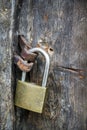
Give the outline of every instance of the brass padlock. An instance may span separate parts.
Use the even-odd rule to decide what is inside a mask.
[[[46,86],[47,80],[49,69],[50,61],[49,56],[43,49],[39,48],[32,48],[34,49],[30,49],[29,52],[39,52],[45,56],[46,61],[44,73],[42,82],[42,86],[41,86],[27,82],[25,82],[26,73],[24,72],[22,72],[22,81],[18,80],[16,89],[15,100],[15,105],[22,108],[36,112],[41,113],[42,113],[44,103],[46,92],[46,88],[47,90]]]

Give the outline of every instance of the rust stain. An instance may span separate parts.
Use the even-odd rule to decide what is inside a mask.
[[[29,63],[26,63],[20,56],[16,55],[14,55],[14,62],[18,67],[19,69],[23,71],[28,72],[32,69],[34,63],[33,62]]]
[[[85,77],[81,75],[79,75],[79,77],[80,79],[84,79]]]
[[[52,56],[54,52],[53,48],[48,46],[49,45],[42,45],[40,42],[39,44],[38,42],[37,47],[41,48],[47,52],[50,56]]]
[[[44,21],[47,22],[48,20],[48,15],[46,13],[44,16]]]

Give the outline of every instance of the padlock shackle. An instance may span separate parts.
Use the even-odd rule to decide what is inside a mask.
[[[42,87],[45,87],[46,86],[48,74],[49,70],[50,60],[49,55],[46,53],[47,52],[40,48],[31,48],[33,49],[29,49],[29,52],[33,53],[36,52],[40,52],[40,53],[44,55],[42,56],[44,56],[46,61],[44,73],[42,83]]]

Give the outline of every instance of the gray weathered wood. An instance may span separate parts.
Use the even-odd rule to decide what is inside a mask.
[[[86,84],[87,86],[87,77],[85,72],[84,77],[78,74],[80,73],[77,72],[67,68],[82,69],[87,70],[87,58],[86,60],[87,54],[87,42],[86,44],[87,37],[86,39],[87,31],[87,4],[86,0],[75,0],[77,1],[71,0],[55,0],[53,1],[49,0],[43,1],[45,0],[29,1],[25,1],[23,2],[21,10],[19,17],[20,17],[19,24],[19,33],[24,34],[26,38],[26,39],[30,40],[30,37],[33,37],[33,46],[36,46],[37,43],[41,38],[48,42],[48,45],[52,47],[54,50],[54,54],[52,58],[51,56],[51,63],[48,81],[47,85],[48,87],[48,92],[47,101],[45,105],[44,111],[42,115],[36,114],[38,113],[29,112],[25,110],[17,109],[17,112],[18,116],[16,116],[17,120],[16,130],[17,129],[23,129],[29,130],[27,129],[36,130],[86,130],[87,128],[87,99],[86,101],[87,96],[86,95],[87,89]],[[31,75],[31,81],[36,81],[39,85],[41,82],[41,76],[43,64],[42,64],[41,60],[39,60],[34,69]],[[31,27],[31,32],[30,30]]]
[[[20,34],[24,35],[29,42],[32,37],[33,39],[32,47],[34,47],[41,38],[48,42],[48,45],[53,48],[54,52],[53,56],[51,58],[51,62],[48,80],[47,84],[48,88],[47,102],[45,104],[43,114],[39,114],[25,110],[15,107],[15,129],[18,130],[76,130],[87,130],[87,90],[87,51],[87,1],[85,0],[46,0],[23,0],[25,1],[16,0],[16,5],[13,4],[14,9],[15,7],[14,20],[15,20],[13,38],[13,49],[18,51],[17,40],[17,35]],[[3,26],[0,27],[6,30],[0,30],[1,36],[0,37],[1,46],[0,50],[1,56],[0,60],[1,60],[1,80],[0,96],[5,98],[0,98],[1,107],[1,119],[4,119],[4,114],[3,116],[2,110],[4,111],[8,110],[8,117],[6,117],[6,124],[4,120],[1,121],[5,124],[0,126],[6,130],[10,130],[13,129],[12,119],[10,117],[14,115],[14,112],[12,112],[12,103],[11,95],[12,95],[11,91],[11,69],[10,71],[11,63],[11,56],[10,50],[11,44],[8,44],[9,39],[7,33],[8,28]],[[44,62],[40,56],[32,71],[30,75],[30,80],[39,84],[41,83],[41,79],[43,70]],[[16,71],[13,78],[20,78],[21,73],[18,69],[14,67]],[[83,70],[83,75],[81,75],[76,69]],[[4,65],[3,61],[6,61],[5,68],[7,69],[3,69]],[[8,58],[5,56],[9,54],[9,63],[7,60]],[[7,93],[5,96],[4,94],[6,89]],[[10,102],[11,108],[8,107]],[[6,55],[2,54],[5,51]],[[6,51],[6,48],[9,50],[10,51]],[[10,75],[8,78],[7,74]],[[6,44],[6,47],[4,45],[2,44]],[[27,77],[28,80],[29,73]],[[3,60],[2,58],[7,59]],[[4,39],[3,41],[2,36]],[[45,43],[42,44],[45,45]],[[4,85],[4,90],[3,88]],[[15,91],[14,94],[15,96]]]
[[[11,78],[12,80],[11,75],[12,77],[11,72],[12,68],[11,70],[12,65],[11,60],[12,55],[11,52],[11,39],[9,33],[10,35],[10,31],[12,34],[12,29],[10,29],[11,19],[11,7],[12,5],[10,1],[8,2],[7,0],[5,1],[1,0],[3,1],[0,1],[0,130],[13,130],[14,113],[13,110],[13,97],[12,93]]]
[[[51,59],[51,63],[48,81],[47,85],[48,87],[48,92],[47,101],[45,105],[44,111],[42,115],[24,110],[18,109],[17,112],[19,116],[17,116],[17,122],[16,129],[23,129],[29,130],[27,129],[36,130],[45,130],[43,129],[50,130],[86,130],[87,128],[87,106],[86,95],[87,89],[86,87],[87,83],[87,79],[86,72],[84,76],[85,77],[80,76],[76,71],[70,71],[70,73],[67,69],[61,68],[60,70],[58,66],[66,67],[67,68],[82,69],[87,70],[87,58],[86,60],[87,54],[86,50],[87,48],[86,38],[87,32],[87,3],[85,0],[81,1],[75,0],[77,1],[67,0],[55,0],[53,1],[49,0],[43,1],[45,0],[31,1],[31,2],[26,0],[23,3],[20,14],[19,27],[19,31],[20,33],[25,35],[25,36],[29,41],[31,36],[33,37],[33,46],[36,46],[38,40],[42,38],[46,40],[47,41],[49,46],[51,46],[54,50],[54,54],[52,58]],[[41,83],[41,76],[43,64],[42,64],[40,59],[40,61],[36,66],[32,74],[31,75],[31,81],[37,82],[38,84]],[[31,31],[30,33],[30,29],[31,27]]]

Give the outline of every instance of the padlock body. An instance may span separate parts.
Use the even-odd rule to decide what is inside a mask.
[[[22,108],[36,112],[41,113],[42,113],[44,103],[46,92],[46,87],[42,87],[31,83],[23,82],[19,80],[18,80],[16,89],[15,100],[15,105]]]

